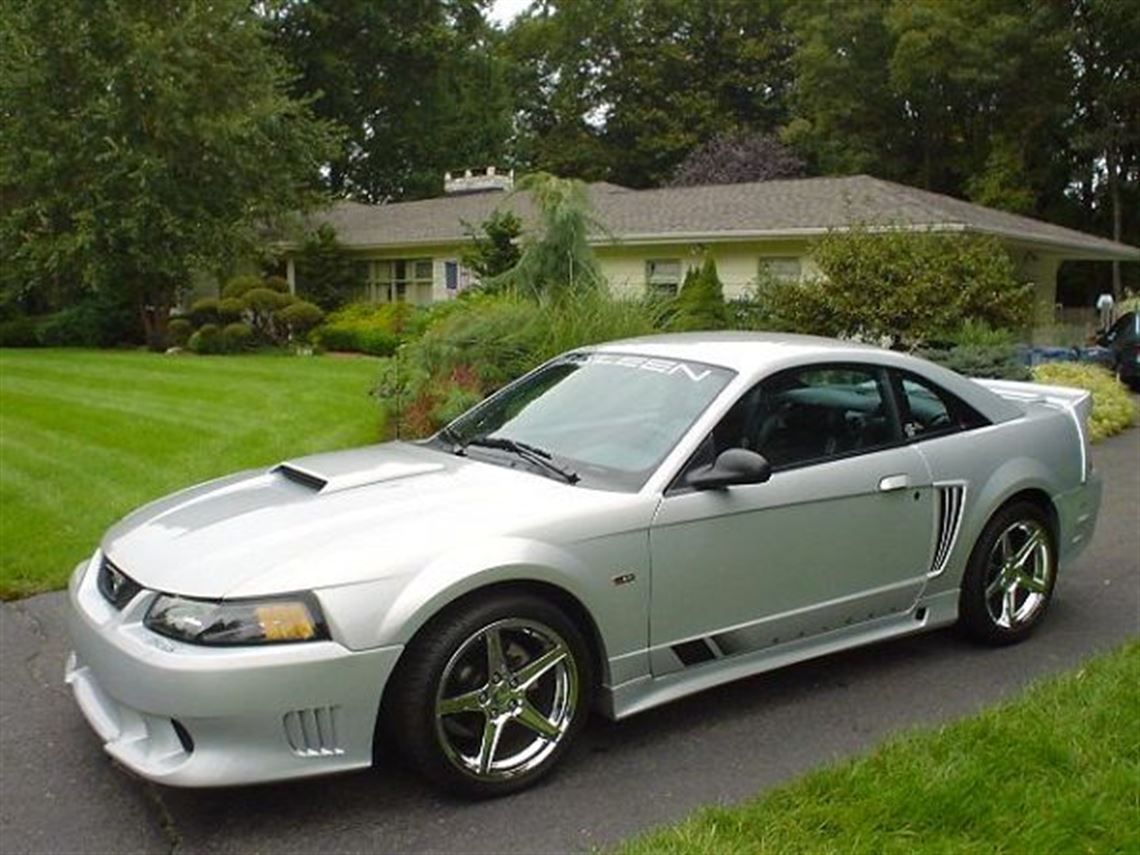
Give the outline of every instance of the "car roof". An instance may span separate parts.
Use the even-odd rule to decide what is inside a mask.
[[[600,344],[590,349],[700,362],[726,367],[742,373],[751,373],[761,367],[775,367],[802,357],[825,355],[830,360],[856,359],[882,355],[887,352],[878,347],[815,336],[780,333],[730,331],[726,332],[698,332],[663,334],[621,340]]]
[[[777,371],[800,365],[823,362],[871,362],[912,372],[953,393],[994,422],[1002,422],[1024,414],[1021,408],[971,380],[934,363],[900,352],[862,343],[805,335],[763,332],[706,332],[655,335],[601,343],[581,350],[625,354],[702,363],[729,368],[749,380],[769,375]]]

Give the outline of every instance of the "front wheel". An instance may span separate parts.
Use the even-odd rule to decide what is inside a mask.
[[[531,785],[553,768],[582,726],[588,710],[593,682],[591,660],[581,632],[560,609],[541,599],[522,593],[496,594],[442,614],[426,626],[406,650],[384,705],[385,736],[397,743],[414,766],[434,782],[450,790],[477,797],[501,795]]]
[[[981,642],[996,645],[1015,643],[1027,637],[1043,618],[1051,598],[1056,578],[1057,560],[1053,537],[1047,516],[1036,504],[1020,502],[1000,510],[987,524],[970,557],[963,581],[960,602],[960,627],[970,637]]]

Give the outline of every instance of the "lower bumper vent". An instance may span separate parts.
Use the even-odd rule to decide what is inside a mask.
[[[340,708],[336,706],[330,706],[289,711],[283,718],[284,731],[289,745],[295,754],[307,757],[342,755],[344,751],[339,742]]]

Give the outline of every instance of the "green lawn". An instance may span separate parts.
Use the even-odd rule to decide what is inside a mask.
[[[1134,642],[1117,652],[1096,660],[1076,672],[1034,687],[1019,699],[940,730],[898,738],[870,756],[825,769],[735,808],[703,809],[687,821],[619,847],[619,855],[678,853],[939,853],[1140,853],[1140,643]]]
[[[136,352],[61,350],[0,350],[0,597],[8,598],[63,586],[76,561],[89,554],[108,525],[139,504],[179,488],[236,470],[270,464],[301,454],[377,441],[381,432],[381,412],[369,393],[377,375],[377,360],[362,358],[259,356],[225,357],[169,356]]]

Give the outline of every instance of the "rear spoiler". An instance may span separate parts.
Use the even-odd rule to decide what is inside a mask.
[[[1074,420],[1081,442],[1082,466],[1082,484],[1087,480],[1089,469],[1089,442],[1087,425],[1092,412],[1093,396],[1091,392],[1083,389],[1017,381],[971,378],[975,382],[1007,400],[1023,404],[1036,403],[1043,404],[1066,410]]]

